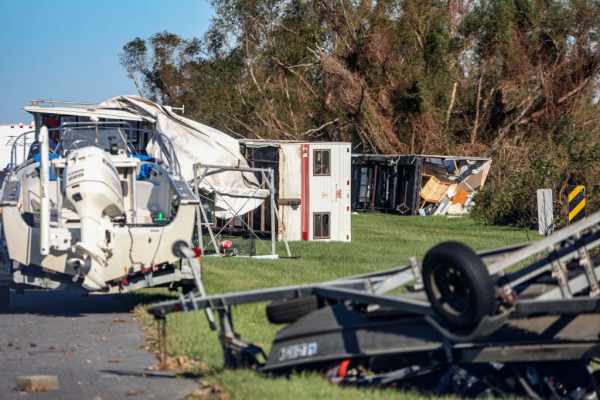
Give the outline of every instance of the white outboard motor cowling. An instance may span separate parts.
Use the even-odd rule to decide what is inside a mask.
[[[68,154],[65,183],[65,196],[72,205],[75,212],[79,215],[81,227],[81,241],[74,245],[74,251],[82,256],[80,261],[74,260],[73,265],[79,267],[79,273],[84,276],[83,287],[89,290],[99,290],[106,286],[103,276],[103,270],[106,264],[109,251],[107,242],[112,226],[111,218],[123,215],[124,211],[123,194],[119,175],[108,153],[99,147],[90,146],[72,151]]]

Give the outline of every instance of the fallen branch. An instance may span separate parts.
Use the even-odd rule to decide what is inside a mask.
[[[318,99],[319,97],[318,93],[315,90],[300,74],[291,67],[288,66],[281,62],[277,57],[273,56],[272,55],[272,59],[279,65],[291,73],[297,78],[299,79],[301,83],[305,86],[314,97]]]
[[[476,107],[476,111],[470,143],[475,145],[477,134],[478,126],[480,110],[481,88],[483,75],[483,71],[478,80],[477,88]]]
[[[506,135],[513,127],[521,122],[534,104],[538,98],[532,94],[519,104],[518,108],[527,103],[528,103],[526,107],[524,107],[520,114],[510,123],[506,126],[499,130],[498,136],[494,141],[492,145],[492,149],[495,150],[503,140]]]
[[[323,124],[320,126],[316,128],[310,129],[302,133],[301,136],[305,136],[320,131],[326,127],[339,121],[339,117],[328,122]]]
[[[450,116],[455,102],[456,95],[458,84],[458,82],[454,82],[451,94],[451,98],[450,103],[447,110],[446,119],[446,129],[448,129]]]

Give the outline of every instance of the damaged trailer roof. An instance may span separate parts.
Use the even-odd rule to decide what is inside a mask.
[[[24,110],[32,114],[47,114],[84,117],[95,117],[114,120],[135,121],[143,121],[144,119],[138,114],[122,110],[102,108],[93,106],[83,107],[73,107],[75,106],[61,107],[32,105],[24,107]]]

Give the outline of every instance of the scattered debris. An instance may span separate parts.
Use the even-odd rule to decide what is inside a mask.
[[[372,210],[397,213],[404,215],[462,215],[468,213],[473,204],[473,196],[485,183],[491,164],[491,159],[482,157],[464,157],[433,155],[380,155],[352,154],[352,209],[361,211]]]
[[[199,380],[198,383],[200,386],[200,388],[195,390],[187,396],[186,395],[186,400],[201,400],[205,399],[224,400],[228,400],[230,397],[229,393],[224,390],[220,385],[216,384],[212,384],[204,380]]]
[[[157,350],[156,355],[159,359],[159,363],[146,369],[149,371],[178,371],[190,367],[201,366],[201,364],[198,360],[191,359],[185,356],[174,356],[176,357],[165,356],[164,361],[160,362],[160,356]]]
[[[59,387],[58,378],[54,375],[32,375],[30,376],[20,376],[16,378],[16,390],[26,392],[39,392],[51,390],[57,390]]]
[[[144,396],[148,394],[146,391],[142,390],[138,390],[134,391],[130,391],[126,393],[126,396],[129,397],[133,397]]]

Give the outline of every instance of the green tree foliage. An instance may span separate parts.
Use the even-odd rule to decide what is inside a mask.
[[[535,188],[554,187],[558,208],[566,206],[566,188],[570,182],[583,183],[598,194],[600,164],[598,87],[600,66],[600,1],[576,0],[213,0],[216,16],[204,37],[187,40],[164,31],[147,39],[137,38],[126,44],[120,58],[129,73],[142,77],[146,96],[173,105],[185,104],[187,114],[236,136],[258,138],[351,141],[358,152],[387,153],[444,153],[462,155],[491,155],[495,160],[488,188],[479,195],[477,217],[489,223],[528,223],[534,213]],[[600,201],[595,193],[590,202]]]

